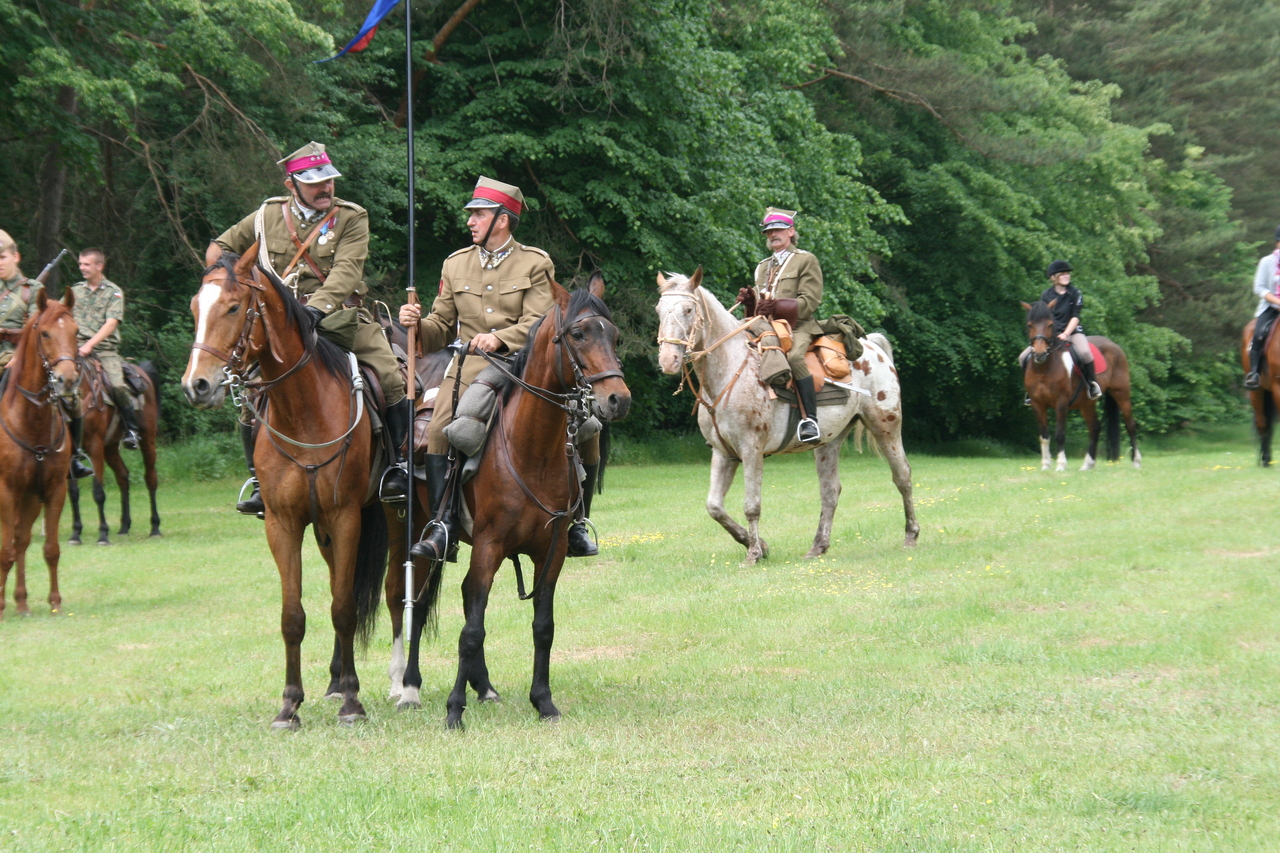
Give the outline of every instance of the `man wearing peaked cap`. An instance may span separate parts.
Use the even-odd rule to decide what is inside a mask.
[[[206,264],[213,265],[224,251],[242,254],[257,244],[259,264],[294,291],[322,335],[344,337],[358,360],[370,366],[378,376],[387,405],[384,419],[395,453],[379,487],[380,498],[391,505],[405,502],[408,487],[407,472],[398,455],[407,440],[412,413],[404,379],[386,337],[362,303],[367,289],[362,277],[369,246],[368,213],[360,206],[334,195],[334,179],[341,176],[322,143],[311,142],[279,161],[288,195],[269,198],[260,207],[213,240],[206,253]],[[254,432],[251,413],[242,412],[241,435],[251,475],[253,471]],[[261,516],[264,508],[256,479],[250,497],[236,505],[239,512]]]
[[[796,211],[768,207],[759,226],[771,255],[759,262],[755,271],[755,313],[760,316],[787,321],[792,329],[792,346],[786,357],[802,409],[796,437],[803,443],[817,443],[822,439],[816,417],[816,395],[804,357],[813,339],[824,333],[813,316],[823,296],[823,274],[816,256],[797,247]]]
[[[443,264],[438,294],[425,317],[417,304],[406,304],[399,311],[401,324],[417,323],[419,347],[422,353],[438,351],[460,338],[470,352],[515,352],[526,344],[531,326],[554,305],[551,284],[555,266],[545,251],[516,242],[512,235],[524,210],[524,197],[519,187],[481,176],[470,198],[464,205],[472,244],[451,254]],[[488,364],[484,358],[471,356],[464,361],[460,376],[456,357],[436,395],[436,407],[428,430],[426,466],[431,508],[433,516],[447,481],[449,442],[443,430],[453,419],[454,384],[459,384],[459,396]],[[438,560],[447,556],[456,540],[454,520],[447,513],[444,528],[432,524],[426,537],[411,549],[412,556]],[[571,534],[571,555],[575,537]]]

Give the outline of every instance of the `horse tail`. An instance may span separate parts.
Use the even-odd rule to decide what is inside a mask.
[[[137,367],[145,373],[151,382],[155,398],[157,413],[158,415],[160,409],[161,395],[160,391],[161,387],[160,378],[157,370],[154,364],[151,360],[145,360],[137,364]]]
[[[362,647],[367,645],[377,620],[389,547],[388,527],[382,504],[376,500],[361,510],[361,533],[358,545],[352,594],[356,610],[356,639]]]
[[[892,364],[894,355],[892,346],[886,336],[878,332],[874,332],[867,335],[865,339],[873,343],[884,351]]]
[[[603,480],[609,457],[611,444],[611,429],[609,421],[603,421],[601,426],[599,443],[600,447],[600,456],[597,473],[596,488],[596,493],[603,494]]]
[[[1118,461],[1120,457],[1120,416],[1118,403],[1111,393],[1106,393],[1104,404],[1104,417],[1106,429],[1106,448],[1108,461]]]

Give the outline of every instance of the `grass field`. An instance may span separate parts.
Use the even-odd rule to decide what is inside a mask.
[[[1145,446],[1144,470],[1108,464],[1091,473],[1041,474],[1037,454],[971,447],[977,456],[912,455],[921,545],[902,549],[902,514],[885,465],[873,456],[847,455],[831,554],[803,563],[817,519],[816,485],[808,456],[767,463],[763,528],[772,556],[754,568],[705,512],[706,464],[650,464],[611,468],[594,513],[604,541],[599,559],[570,561],[559,588],[551,683],[564,720],[542,725],[526,700],[531,663],[530,605],[516,601],[513,571],[501,571],[488,614],[488,661],[503,704],[469,706],[463,734],[443,730],[444,700],[453,679],[462,569],[450,567],[440,635],[426,650],[422,712],[397,713],[385,697],[390,634],[386,615],[360,665],[369,722],[346,729],[323,698],[331,640],[326,575],[313,550],[307,559],[306,701],[300,733],[269,731],[283,685],[278,582],[258,522],[231,513],[235,483],[162,483],[163,540],[119,537],[119,545],[63,550],[64,617],[49,617],[42,564],[30,578],[36,617],[0,623],[0,850],[850,851],[1257,851],[1280,849],[1280,600],[1277,596],[1280,535],[1271,514],[1280,471],[1258,469],[1248,433],[1243,429]]]

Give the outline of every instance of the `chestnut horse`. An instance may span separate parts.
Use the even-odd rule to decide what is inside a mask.
[[[265,533],[280,576],[282,592],[281,630],[285,645],[286,681],[282,707],[271,726],[295,730],[301,723],[297,712],[304,699],[300,652],[306,617],[301,603],[303,537],[309,523],[327,565],[332,601],[330,613],[336,637],[330,691],[342,695],[338,719],[347,724],[365,718],[355,665],[356,638],[366,639],[376,620],[380,589],[388,555],[388,519],[396,516],[377,501],[374,472],[378,447],[360,389],[353,380],[349,355],[312,332],[309,319],[296,297],[256,267],[257,245],[240,257],[227,253],[205,272],[191,306],[197,330],[182,385],[188,400],[199,409],[221,406],[230,387],[247,394],[260,419],[254,458],[265,507]],[[260,381],[244,381],[245,372],[256,362],[262,371]]]
[[[512,385],[499,406],[477,473],[463,487],[462,497],[472,523],[461,537],[472,545],[469,569],[462,583],[464,624],[459,641],[459,662],[455,683],[446,703],[448,728],[461,728],[468,683],[482,702],[500,700],[490,680],[484,653],[484,617],[493,580],[502,562],[510,557],[515,564],[521,599],[533,598],[534,667],[529,699],[543,720],[559,719],[549,684],[549,661],[554,632],[553,603],[556,585],[566,556],[568,528],[582,496],[573,441],[578,427],[592,411],[605,421],[621,419],[629,408],[631,398],[616,355],[617,330],[603,301],[603,277],[593,275],[589,289],[569,293],[553,282],[556,307],[531,328],[528,342],[508,368]],[[418,662],[420,637],[424,624],[436,614],[443,563],[433,563],[417,574],[414,615],[406,661],[402,634],[404,575],[393,571],[388,574],[387,599],[393,623],[392,693],[399,693],[399,707],[418,707],[421,678]],[[532,561],[532,589],[525,595],[519,559],[521,553]]]
[[[90,458],[93,469],[92,495],[98,511],[98,545],[109,545],[109,526],[106,519],[104,478],[106,467],[110,467],[114,475],[121,502],[121,520],[118,534],[125,535],[131,531],[130,473],[120,451],[123,426],[114,406],[108,405],[109,391],[97,360],[81,358],[81,397],[84,414],[82,438],[82,448]],[[140,437],[139,447],[144,467],[144,479],[150,498],[150,537],[161,536],[156,497],[158,480],[156,470],[156,447],[158,431],[158,379],[150,362],[144,362],[135,368],[144,388],[143,407],[137,414]],[[69,544],[80,545],[83,526],[80,511],[78,481],[73,478],[70,483],[70,498],[73,521]]]
[[[1066,471],[1065,436],[1067,415],[1070,409],[1079,410],[1086,423],[1090,440],[1081,471],[1095,468],[1100,425],[1094,400],[1089,398],[1083,377],[1072,370],[1070,344],[1055,335],[1051,304],[1040,301],[1034,304],[1021,303],[1027,314],[1027,330],[1032,352],[1024,368],[1024,385],[1039,424],[1042,455],[1042,470],[1049,470],[1053,457],[1048,420],[1049,410],[1056,412],[1056,430],[1053,439],[1057,447],[1057,471]],[[1119,345],[1104,336],[1088,336],[1088,341],[1097,348],[1106,361],[1105,369],[1097,371],[1096,377],[1105,397],[1104,409],[1107,426],[1107,460],[1116,462],[1120,457],[1119,423],[1122,417],[1129,436],[1133,468],[1141,468],[1141,457],[1136,442],[1137,426],[1131,411],[1130,378],[1127,356]]]
[[[71,400],[80,377],[77,364],[77,327],[70,309],[74,306],[74,292],[67,288],[62,303],[48,298],[43,288],[36,295],[37,314],[28,319],[18,338],[15,353],[0,382],[0,606],[0,618],[4,613],[8,574],[16,562],[15,604],[19,615],[29,615],[26,581],[26,554],[33,525],[43,506],[45,538],[43,554],[51,578],[48,599],[52,612],[59,613],[62,601],[58,584],[59,545],[58,527],[66,493],[72,445],[58,399]]]
[[[772,397],[759,375],[760,356],[749,347],[744,326],[710,293],[701,286],[701,267],[691,276],[658,274],[659,364],[664,373],[676,374],[688,363],[697,379],[698,425],[712,450],[711,481],[706,506],[710,515],[747,549],[745,563],[751,564],[768,555],[768,546],[759,533],[764,457],[813,450],[818,475],[821,506],[819,525],[806,559],[819,556],[827,552],[840,491],[839,450],[846,436],[860,425],[866,428],[888,463],[902,500],[905,518],[904,546],[915,546],[919,530],[913,503],[911,471],[902,442],[901,395],[891,349],[885,336],[874,333],[863,339],[864,356],[855,363],[850,383],[855,387],[843,404],[820,407],[817,414],[821,435],[818,447],[797,442],[788,403]],[[724,500],[740,464],[743,468],[746,529],[736,522],[724,508]]]

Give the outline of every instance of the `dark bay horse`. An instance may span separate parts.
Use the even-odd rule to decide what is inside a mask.
[[[1027,330],[1032,352],[1024,368],[1024,384],[1039,424],[1042,455],[1042,470],[1049,470],[1054,454],[1050,439],[1048,415],[1051,410],[1056,413],[1056,431],[1052,439],[1056,443],[1057,471],[1066,471],[1065,436],[1067,415],[1070,409],[1079,410],[1086,423],[1089,436],[1088,449],[1081,470],[1092,470],[1096,463],[1100,425],[1094,400],[1089,399],[1082,376],[1073,371],[1070,344],[1055,335],[1050,303],[1040,301],[1034,304],[1021,303],[1027,314]],[[1120,457],[1119,423],[1122,418],[1129,436],[1133,467],[1141,468],[1141,454],[1136,445],[1137,426],[1131,411],[1130,378],[1127,356],[1119,345],[1104,336],[1087,336],[1106,361],[1106,369],[1097,371],[1097,380],[1104,393],[1104,408],[1107,425],[1107,460],[1116,462]]]
[[[70,400],[79,379],[77,360],[77,325],[70,310],[74,304],[74,293],[67,287],[62,303],[49,299],[42,288],[36,298],[38,313],[27,321],[18,338],[15,353],[0,382],[0,602],[0,618],[4,611],[9,570],[16,564],[15,602],[19,615],[29,615],[26,581],[26,552],[31,540],[31,529],[42,508],[45,513],[43,554],[50,575],[49,605],[58,614],[62,600],[58,584],[59,545],[58,527],[66,493],[72,443],[57,399]]]
[[[366,639],[375,623],[388,552],[388,521],[396,516],[376,499],[377,446],[363,396],[353,380],[349,355],[313,333],[307,316],[293,295],[256,268],[257,245],[240,258],[228,253],[206,271],[191,304],[197,331],[182,385],[188,400],[199,409],[221,406],[229,386],[248,394],[260,421],[254,460],[265,506],[265,532],[280,575],[282,594],[281,630],[285,645],[286,681],[282,707],[271,726],[295,730],[301,723],[297,712],[304,699],[300,652],[305,630],[305,615],[301,600],[302,574],[301,545],[308,524],[328,567],[335,644],[330,690],[341,695],[340,721],[350,723],[365,717],[355,665],[356,638]],[[245,382],[243,374],[255,361],[260,367],[261,381]]]
[[[1265,467],[1270,465],[1272,460],[1271,442],[1273,427],[1276,419],[1277,403],[1280,398],[1280,336],[1276,332],[1280,327],[1280,323],[1274,323],[1267,339],[1264,352],[1265,357],[1260,370],[1261,383],[1259,388],[1247,391],[1254,414],[1254,422],[1260,443],[1260,463]],[[1244,328],[1242,341],[1241,358],[1246,375],[1251,369],[1249,354],[1256,321],[1252,319]]]
[[[529,699],[543,720],[559,719],[549,684],[549,661],[554,632],[553,603],[557,581],[567,553],[567,535],[573,511],[583,497],[571,448],[573,432],[592,409],[605,422],[625,417],[631,398],[616,355],[617,330],[602,299],[604,280],[596,274],[587,290],[567,291],[553,283],[556,307],[532,327],[527,345],[515,357],[509,370],[517,379],[500,405],[477,474],[463,486],[463,502],[471,523],[461,537],[472,545],[469,569],[462,583],[464,624],[459,641],[459,662],[455,683],[446,703],[448,728],[461,728],[468,684],[483,702],[500,699],[490,680],[484,652],[485,612],[494,577],[504,559],[514,559],[521,598],[533,599],[534,666]],[[387,593],[395,640],[391,670],[394,689],[400,675],[400,707],[418,707],[421,682],[418,660],[421,631],[436,612],[443,562],[422,567],[415,577],[416,590],[407,661],[402,637],[404,576],[396,571],[388,574]],[[531,559],[532,589],[525,595],[518,554]]]
[[[123,426],[114,406],[108,405],[109,391],[97,360],[82,359],[80,392],[84,416],[83,422],[82,447],[90,458],[94,472],[92,494],[98,513],[98,545],[110,545],[109,530],[105,510],[105,468],[111,467],[121,500],[121,520],[118,534],[125,535],[131,531],[130,473],[120,451]],[[158,481],[156,470],[156,448],[158,432],[158,379],[149,361],[136,367],[137,375],[144,388],[142,410],[136,413],[140,435],[139,449],[144,467],[144,479],[150,498],[150,537],[161,536],[156,497]],[[80,511],[78,481],[73,478],[70,483],[70,496],[73,520],[70,544],[80,545],[83,526]]]

